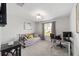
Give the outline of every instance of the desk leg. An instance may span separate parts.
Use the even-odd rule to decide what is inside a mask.
[[[5,56],[5,52],[3,50],[1,53],[1,56]]]
[[[70,43],[68,43],[68,53],[70,57]]]
[[[16,56],[18,56],[18,48],[16,48]]]
[[[21,45],[19,48],[19,56],[21,56]]]

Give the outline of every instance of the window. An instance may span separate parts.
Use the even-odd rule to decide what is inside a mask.
[[[52,24],[53,23],[45,23],[44,26],[44,35],[46,36],[50,36],[50,34],[52,31],[51,32]]]

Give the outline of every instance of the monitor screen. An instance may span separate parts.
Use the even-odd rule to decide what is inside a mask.
[[[63,37],[72,37],[72,32],[63,32]]]

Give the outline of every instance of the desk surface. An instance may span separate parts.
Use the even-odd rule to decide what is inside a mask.
[[[8,49],[19,45],[21,44],[19,42],[15,42],[13,45],[3,44],[1,46],[1,50],[0,51]]]

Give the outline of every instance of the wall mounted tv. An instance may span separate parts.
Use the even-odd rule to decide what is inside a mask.
[[[0,3],[0,26],[5,26],[7,23],[6,12],[6,3]]]

